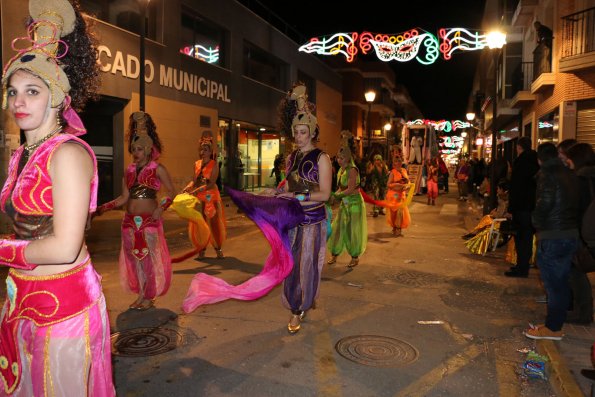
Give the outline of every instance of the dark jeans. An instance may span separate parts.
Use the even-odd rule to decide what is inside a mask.
[[[551,239],[538,241],[537,248],[537,261],[540,271],[541,278],[547,295],[547,312],[545,326],[554,331],[560,331],[566,319],[567,311],[570,299],[569,278],[572,260],[578,246],[578,239]]]
[[[531,219],[531,211],[514,211],[512,214],[512,220],[517,231],[514,237],[515,241],[515,247],[517,254],[517,259],[516,270],[521,273],[528,273],[529,269],[529,262],[532,256],[533,250],[533,241],[534,231]]]

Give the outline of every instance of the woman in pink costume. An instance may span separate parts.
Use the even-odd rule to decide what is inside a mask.
[[[4,98],[1,106],[12,114],[16,124],[25,134],[26,144],[18,148],[11,157],[7,178],[0,196],[0,206],[14,222],[14,239],[0,239],[0,264],[10,267],[7,278],[7,299],[2,311],[0,329],[0,395],[27,396],[114,396],[111,362],[109,322],[99,276],[94,270],[84,239],[86,225],[90,214],[95,211],[98,182],[96,160],[91,147],[77,136],[86,132],[75,110],[80,110],[97,89],[99,82],[99,72],[96,61],[96,51],[81,14],[66,0],[30,0],[29,9],[32,19],[26,36],[14,48],[23,48],[4,67],[2,79]]]
[[[206,230],[193,222],[189,222],[189,235],[193,244],[199,252],[199,258],[204,258],[207,244],[208,246],[209,240],[216,252],[217,258],[224,258],[222,246],[226,238],[226,228],[223,208],[219,190],[216,184],[216,181],[219,174],[219,169],[215,160],[213,148],[213,138],[211,131],[205,131],[200,141],[199,147],[200,153],[200,159],[195,162],[194,173],[194,178],[184,189],[184,191],[196,196],[200,202],[202,215],[208,226],[208,235],[204,235]]]
[[[126,211],[122,224],[122,244],[119,262],[122,287],[126,290],[138,294],[137,299],[130,305],[130,309],[145,310],[154,306],[155,297],[164,295],[169,289],[172,271],[170,254],[164,236],[162,218],[162,214],[171,204],[174,191],[171,179],[165,167],[157,162],[162,149],[161,143],[157,134],[155,124],[149,114],[142,112],[135,112],[130,116],[129,135],[129,151],[132,155],[134,162],[127,167],[123,180],[122,195],[98,208],[99,214],[126,204]],[[157,199],[157,194],[163,184],[167,194],[159,203]]]
[[[393,235],[398,236],[402,236],[402,230],[408,227],[411,220],[409,211],[406,204],[407,186],[409,183],[407,172],[402,166],[402,159],[399,157],[394,157],[392,167],[387,184],[388,190],[385,201],[389,210],[386,215],[387,223],[391,226]]]

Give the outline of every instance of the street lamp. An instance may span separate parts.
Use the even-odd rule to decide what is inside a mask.
[[[371,148],[371,129],[369,124],[370,120],[370,116],[372,104],[374,101],[376,96],[376,92],[373,90],[368,90],[364,95],[366,100],[368,104],[368,110],[366,118],[367,137],[368,139],[368,150],[372,149]]]
[[[385,158],[388,159],[389,157],[389,143],[388,134],[392,127],[392,124],[389,122],[391,121],[387,121],[383,128],[385,132],[386,149]]]
[[[469,158],[470,157],[471,157],[472,152],[471,147],[473,127],[472,125],[475,118],[475,113],[471,112],[467,112],[469,113],[466,113],[466,118],[471,125],[471,128],[468,134],[465,134],[469,136],[468,143]]]
[[[139,0],[140,14],[141,23],[140,26],[140,61],[139,95],[139,110],[145,112],[145,45],[146,15],[146,11],[148,7],[150,0]]]
[[[501,50],[506,43],[506,34],[500,31],[490,31],[486,37],[488,47],[493,50],[494,76],[494,87],[492,124],[491,163],[490,194],[489,208],[492,209],[497,206],[497,200],[496,189],[498,182],[495,177],[495,164],[497,156],[497,135],[498,129],[496,124],[497,118],[498,92],[498,62]]]

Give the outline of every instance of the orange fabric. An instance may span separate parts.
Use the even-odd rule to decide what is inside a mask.
[[[409,211],[406,202],[406,190],[402,189],[393,189],[389,188],[387,192],[385,201],[389,204],[387,208],[389,209],[386,216],[387,222],[392,228],[396,228],[405,229],[410,225],[411,219]],[[408,180],[408,176],[406,170],[401,168],[400,170],[392,169],[388,178],[393,182],[397,182],[405,178]]]

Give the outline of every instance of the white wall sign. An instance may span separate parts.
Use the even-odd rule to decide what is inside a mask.
[[[228,85],[199,76],[162,64],[156,69],[152,61],[145,58],[145,82],[150,83],[154,81],[156,70],[159,74],[159,84],[164,87],[175,89],[178,91],[184,91],[204,97],[228,103],[231,103],[228,93]],[[125,54],[119,50],[114,53],[105,45],[98,46],[99,62],[101,71],[105,73],[118,74],[123,77],[135,80],[139,78],[140,70],[140,61],[136,56],[129,54]]]

